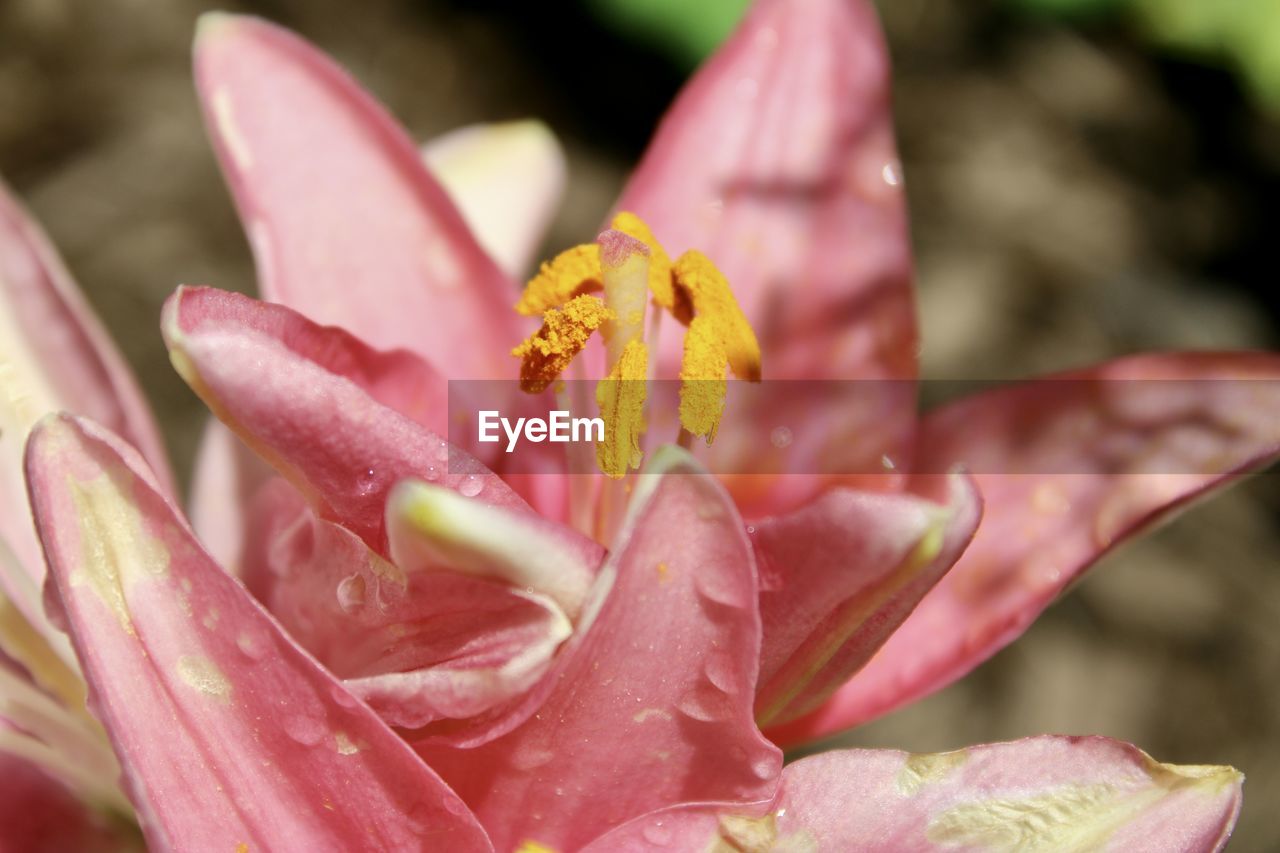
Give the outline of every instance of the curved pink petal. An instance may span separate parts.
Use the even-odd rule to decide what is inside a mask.
[[[929,414],[923,425],[919,465],[934,472],[959,462],[972,470],[986,501],[986,514],[972,545],[870,663],[818,713],[803,721],[805,733],[815,736],[873,718],[953,682],[1020,635],[1053,599],[1106,552],[1177,509],[1276,457],[1280,450],[1280,355],[1203,353],[1137,356],[968,398]]]
[[[938,754],[913,754],[884,750],[831,751],[786,766],[778,792],[768,804],[691,804],[640,818],[588,845],[588,853],[638,853],[660,847],[685,850],[785,850],[894,851],[900,853],[959,850],[1083,850],[1118,853],[1207,853],[1224,848],[1240,808],[1242,776],[1229,767],[1181,766],[1158,763],[1136,748],[1111,739],[1044,736]]]
[[[760,340],[766,378],[914,379],[916,372],[916,329],[911,289],[911,263],[902,188],[891,123],[888,60],[873,7],[864,0],[759,0],[731,38],[685,88],[664,121],[617,205],[646,219],[673,258],[691,247],[703,251],[723,270]],[[680,356],[680,334],[663,334],[663,363],[668,371]]]
[[[162,442],[145,399],[125,362],[92,311],[44,233],[0,181],[0,542],[9,548],[23,577],[0,571],[0,585],[34,627],[47,635],[53,633],[45,621],[38,590],[45,573],[44,562],[31,525],[22,478],[22,452],[29,431],[42,415],[65,408],[93,417],[124,435],[142,450],[168,490],[173,489]]]
[[[92,706],[109,731],[149,842],[160,849],[356,849],[360,848],[492,850],[486,836],[456,796],[380,720],[294,644],[231,577],[210,560],[132,448],[91,423],[63,416],[44,420],[28,445],[27,470],[36,522],[51,568],[51,598],[61,607],[93,693]]]
[[[163,328],[176,367],[215,413],[307,497],[321,516],[353,531],[385,557],[384,509],[390,489],[407,476],[438,482],[482,500],[512,509],[528,511],[527,504],[497,477],[423,425],[447,411],[443,381],[408,351],[377,352],[337,328],[317,326],[289,309],[217,290],[181,288],[165,305]],[[412,405],[421,408],[413,418],[404,414]]]
[[[236,575],[241,574],[247,528],[252,519],[248,516],[248,505],[258,490],[273,474],[272,469],[256,455],[228,428],[215,418],[208,418],[197,450],[190,491],[189,508],[192,525],[204,546],[219,565]]]
[[[552,690],[533,716],[501,738],[464,750],[423,742],[418,748],[472,807],[501,850],[529,840],[557,850],[575,849],[609,828],[650,810],[683,801],[726,798],[752,800],[770,795],[781,754],[759,735],[751,716],[759,637],[754,567],[738,514],[713,478],[697,471],[684,455],[668,449],[636,490],[632,511],[587,612],[599,608],[588,628],[566,648],[549,676]]]
[[[571,634],[572,625],[557,605],[540,594],[462,575],[443,566],[433,572],[418,566],[390,563],[373,552],[357,537],[340,526],[317,519],[292,487],[276,478],[259,493],[250,508],[255,524],[250,534],[245,582],[294,638],[390,724],[415,729],[440,719],[471,717],[523,693],[546,671],[558,646]]]
[[[970,541],[981,517],[981,499],[968,477],[950,477],[948,504],[941,504],[904,494],[877,494],[834,489],[809,506],[789,515],[755,522],[754,544],[761,576],[762,653],[755,715],[761,726],[777,726],[815,709],[862,667],[953,564]],[[776,743],[781,732],[769,731]]]
[[[472,237],[456,209],[425,167],[412,143],[384,110],[326,56],[290,32],[259,19],[219,14],[202,17],[195,47],[195,74],[207,124],[242,217],[255,256],[263,296],[290,305],[320,323],[339,324],[385,348],[402,347],[418,353],[454,378],[496,378],[512,375],[509,350],[523,335],[511,306],[517,290]]]
[[[64,786],[35,765],[21,758],[0,751],[0,849],[0,853],[54,853],[58,851],[76,851],[80,853],[107,853],[141,849],[140,840],[102,814],[96,813],[81,802]]]

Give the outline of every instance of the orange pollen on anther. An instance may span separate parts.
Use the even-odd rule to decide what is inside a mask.
[[[515,307],[516,312],[528,316],[537,316],[552,308],[559,308],[577,296],[600,291],[603,286],[599,248],[595,243],[576,246],[561,253],[549,262],[544,262],[536,276],[530,280]]]
[[[584,295],[573,298],[561,308],[547,310],[543,316],[544,322],[540,329],[512,350],[512,355],[521,359],[520,388],[529,393],[541,393],[564,371],[575,356],[585,347],[590,335],[604,323],[612,318],[613,314],[599,297]]]

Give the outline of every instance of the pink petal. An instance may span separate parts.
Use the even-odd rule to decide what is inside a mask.
[[[0,752],[0,836],[0,853],[36,853],[60,851],[91,853],[140,849],[141,845],[118,825],[113,826],[106,816],[92,811],[61,784],[33,764],[18,757]]]
[[[175,365],[213,411],[308,498],[322,517],[343,524],[385,557],[384,511],[389,489],[406,476],[437,482],[497,505],[527,512],[527,505],[502,481],[421,423],[444,418],[444,383],[408,351],[377,352],[339,329],[316,326],[291,310],[222,291],[181,288],[165,305],[163,328]],[[417,405],[416,417],[405,417],[410,405]],[[408,396],[415,387],[421,392],[416,402]]]
[[[559,606],[538,593],[479,580],[439,567],[434,572],[404,563],[393,565],[373,552],[357,537],[337,525],[316,519],[293,488],[277,478],[263,489],[250,507],[256,521],[247,551],[246,583],[294,638],[390,724],[414,729],[443,718],[468,718],[522,694],[546,671],[557,649],[573,628]]]
[[[0,386],[0,548],[12,550],[13,564],[0,566],[0,585],[34,627],[63,647],[66,641],[46,624],[38,590],[46,569],[29,518],[21,472],[23,446],[30,428],[46,413],[65,408],[94,417],[121,433],[142,449],[169,491],[172,487],[163,446],[147,404],[128,367],[88,305],[44,233],[0,182]]]
[[[862,0],[759,0],[733,36],[687,86],[663,122],[617,206],[645,218],[673,258],[690,247],[702,250],[723,270],[760,338],[766,379],[801,378],[913,379],[916,373],[916,337],[904,200],[890,117],[888,60],[873,7]],[[663,363],[669,371],[680,354],[680,335],[663,335]]]
[[[756,713],[761,726],[782,724],[816,708],[862,667],[955,561],[973,536],[981,514],[981,501],[971,480],[955,475],[950,482],[949,507],[907,495],[891,495],[834,490],[806,508],[787,516],[755,522],[754,544],[761,573],[762,656]]]
[[[496,378],[512,374],[509,350],[523,335],[511,307],[517,290],[473,239],[458,212],[424,166],[413,144],[382,108],[326,56],[291,33],[257,18],[210,14],[201,19],[195,50],[196,80],[209,128],[254,250],[262,292],[269,300],[283,302],[321,323],[338,324],[383,347],[403,347],[416,352],[455,378]]]
[[[937,471],[959,462],[974,471],[988,510],[971,547],[869,664],[816,715],[804,722],[805,733],[816,736],[872,718],[952,683],[1020,635],[1061,591],[1110,550],[1181,507],[1276,457],[1280,445],[1280,355],[1207,353],[1141,356],[969,398],[932,413],[923,424],[921,469]]]
[[[92,423],[63,416],[43,421],[28,446],[27,470],[37,526],[51,567],[51,598],[61,607],[93,693],[93,708],[110,733],[149,843],[160,849],[327,849],[443,847],[464,850],[492,850],[482,830],[451,791],[381,721],[295,645],[230,576],[211,561],[132,449]]]
[[[1220,850],[1226,845],[1240,807],[1242,775],[1228,767],[1162,765],[1134,747],[1109,739],[1042,736],[1015,742],[972,747],[962,751],[930,755],[874,750],[832,751],[788,764],[772,802],[757,805],[711,804],[688,805],[640,818],[586,847],[592,853],[648,851],[658,846],[684,850],[838,850],[842,851],[1061,850],[1167,853]]]
[[[222,423],[211,417],[206,424],[197,452],[193,474],[189,505],[192,524],[204,546],[219,565],[238,576],[241,572],[247,527],[251,520],[248,516],[248,504],[257,491],[272,475],[272,470]]]
[[[714,479],[696,471],[684,455],[668,448],[651,462],[658,474],[642,478],[618,546],[602,573],[597,599],[587,606],[595,620],[562,653],[549,678],[552,690],[533,716],[505,735],[475,748],[457,749],[425,743],[418,748],[473,807],[501,850],[530,840],[558,850],[575,849],[609,828],[642,813],[681,801],[729,798],[755,800],[770,794],[781,754],[759,735],[751,716],[759,637],[754,569],[739,517]]]

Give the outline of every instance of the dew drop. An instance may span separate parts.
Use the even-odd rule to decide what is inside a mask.
[[[324,723],[315,717],[304,715],[294,715],[287,718],[284,722],[285,733],[294,741],[304,746],[314,746],[322,740],[326,732],[326,727]]]
[[[549,750],[539,748],[532,746],[518,748],[510,757],[511,765],[518,770],[527,771],[540,767],[550,762],[554,757],[554,753]]]
[[[266,649],[265,643],[261,642],[260,639],[247,632],[241,632],[236,639],[237,648],[250,660],[260,660],[264,656]]]
[[[788,427],[782,426],[778,426],[771,431],[770,440],[774,447],[781,449],[787,447],[793,442],[793,436],[792,432]]]
[[[896,160],[887,162],[882,166],[881,173],[881,177],[887,185],[895,187],[901,185],[901,168]]]
[[[887,471],[891,471],[896,470],[896,464],[890,456],[884,453],[881,457],[880,463],[882,468]]]
[[[749,525],[745,528],[748,535],[753,535],[756,533],[756,529],[754,525]]]
[[[705,599],[715,603],[729,607],[742,607],[741,597],[738,591],[726,583],[722,572],[709,569],[695,573],[695,589]],[[754,528],[748,528],[748,533],[754,533]]]
[[[477,475],[471,474],[466,477],[458,487],[459,493],[465,497],[474,497],[480,494],[484,487],[484,483]]]
[[[778,771],[778,766],[777,761],[772,755],[765,755],[758,758],[751,763],[751,768],[754,775],[763,780],[767,780],[773,778]]]
[[[724,715],[726,699],[724,694],[709,685],[699,684],[684,695],[678,703],[677,708],[680,713],[692,719],[705,722],[711,722],[721,719]]]
[[[362,496],[367,496],[373,494],[378,488],[378,482],[377,473],[374,468],[368,468],[357,477],[356,488],[358,494]]]
[[[448,443],[442,440],[437,447],[436,452],[436,460],[442,462],[447,462],[449,455],[449,448]]]
[[[428,481],[433,482],[438,479],[439,475],[438,468],[434,465],[429,465],[425,473],[425,479]]]
[[[711,652],[704,664],[704,673],[709,682],[718,689],[727,693],[732,693],[737,682],[736,673],[736,668],[732,659],[726,652]]]
[[[659,821],[645,826],[642,831],[643,838],[650,843],[657,846],[667,846],[671,841],[673,836],[670,828],[664,826],[662,821]]]
[[[336,593],[338,603],[344,613],[352,613],[364,607],[366,600],[366,586],[364,578],[358,574],[353,574],[342,579],[337,586]]]

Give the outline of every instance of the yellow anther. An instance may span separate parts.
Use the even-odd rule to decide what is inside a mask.
[[[708,445],[714,440],[724,408],[727,391],[725,372],[727,358],[724,346],[712,323],[707,317],[694,317],[684,338],[684,352],[680,372],[680,395],[679,414],[682,427],[692,435],[705,437]]]
[[[515,308],[518,313],[528,316],[536,316],[550,309],[561,307],[577,296],[602,290],[601,266],[599,248],[595,243],[576,246],[561,253],[549,262],[544,262],[536,276],[529,281]]]
[[[585,346],[592,332],[614,315],[597,296],[582,295],[572,299],[560,309],[548,309],[543,316],[543,324],[538,331],[512,350],[512,355],[521,359],[520,388],[528,393],[539,393],[551,384]]]
[[[558,853],[555,849],[547,846],[535,841],[526,839],[515,849],[514,853]]]
[[[617,214],[611,222],[611,228],[618,230],[643,243],[649,248],[649,259],[648,286],[656,303],[674,314],[684,323],[688,323],[688,317],[679,318],[678,299],[672,284],[672,265],[669,257],[646,223],[633,213],[624,211]]]
[[[642,340],[632,340],[626,347],[606,379],[600,381],[596,387],[596,397],[605,426],[604,441],[597,444],[597,462],[602,472],[614,479],[622,478],[630,468],[639,467],[642,455],[639,440],[644,430],[644,413],[648,364],[648,350]]]
[[[719,337],[731,368],[737,377],[750,381],[759,381],[761,374],[761,354],[755,334],[733,295],[724,276],[704,254],[691,249],[677,260],[673,268],[673,279],[676,289],[687,294],[695,317],[709,320],[715,334]]]

